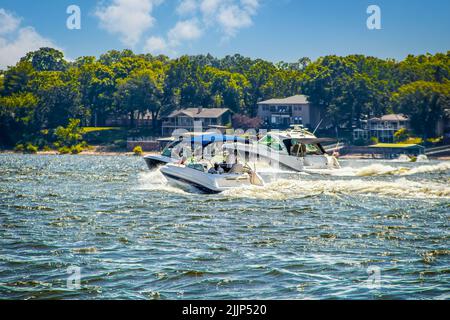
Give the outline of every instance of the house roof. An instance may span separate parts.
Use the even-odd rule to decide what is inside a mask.
[[[376,117],[369,120],[382,121],[408,121],[409,119],[409,118],[402,114],[391,114],[387,115],[384,115],[380,118],[376,118]]]
[[[287,105],[300,104],[308,104],[309,102],[308,97],[304,95],[295,95],[293,96],[281,99],[272,99],[264,101],[259,102],[258,104],[264,104],[262,105],[273,104]]]
[[[218,118],[224,114],[225,113],[230,111],[230,109],[226,108],[186,108],[188,109],[184,109],[176,110],[169,115],[168,118],[178,117],[176,116],[183,115],[192,118]]]

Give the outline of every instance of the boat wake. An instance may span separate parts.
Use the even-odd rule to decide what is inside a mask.
[[[137,189],[139,190],[154,191],[163,191],[173,193],[184,194],[188,193],[182,189],[171,186],[159,170],[153,170],[155,171],[143,172],[139,173]]]
[[[450,171],[450,162],[443,162],[438,164],[432,165],[423,165],[411,167],[395,166],[388,165],[384,164],[372,164],[368,166],[360,168],[344,167],[340,169],[334,170],[328,170],[321,172],[317,170],[315,173],[319,173],[327,175],[342,177],[359,177],[382,176],[408,176],[426,173],[440,173]]]
[[[300,198],[314,196],[323,194],[330,195],[371,195],[386,196],[402,198],[416,198],[420,199],[433,198],[450,198],[450,186],[446,184],[433,183],[426,181],[419,182],[411,181],[406,178],[400,178],[394,181],[372,181],[361,179],[343,180],[333,180],[329,179],[311,180],[280,180],[267,184],[264,188],[256,187],[250,187],[224,192],[225,196],[233,198],[252,198],[272,200],[282,200]]]
[[[320,170],[297,173],[274,169],[266,167],[261,171],[267,178],[265,187],[250,186],[238,188],[223,192],[222,195],[229,198],[247,198],[277,200],[284,200],[314,196],[322,194],[331,195],[373,195],[411,199],[440,198],[450,199],[450,185],[447,179],[443,179],[442,183],[423,179],[419,181],[413,181],[407,178],[414,175],[450,172],[450,161],[431,165],[416,165],[408,167],[376,163],[364,167],[356,168],[350,166],[335,170]],[[158,170],[139,173],[137,189],[141,190],[154,191],[161,191],[186,195],[196,190],[184,190],[170,185],[160,172]]]

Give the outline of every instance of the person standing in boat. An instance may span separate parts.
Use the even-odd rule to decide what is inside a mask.
[[[233,153],[229,153],[226,158],[225,161],[228,167],[229,165],[230,169],[234,164],[238,163],[238,151],[235,149]]]
[[[224,153],[223,168],[228,172],[237,164],[238,164],[238,151],[235,149],[233,152],[233,153],[226,151]]]

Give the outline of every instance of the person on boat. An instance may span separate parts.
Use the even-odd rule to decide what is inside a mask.
[[[171,157],[180,159],[183,158],[184,154],[183,150],[184,146],[183,141],[183,136],[180,136],[178,139],[178,144],[170,149],[171,153]]]
[[[224,172],[223,168],[220,167],[218,163],[214,163],[214,166],[209,169],[208,172],[210,174],[223,174]]]
[[[302,144],[295,144],[292,148],[291,154],[298,157],[304,157],[306,155],[307,149],[305,144],[301,143]]]
[[[235,149],[233,153],[229,153],[227,156],[225,160],[225,162],[230,168],[235,164],[238,162],[238,151]]]

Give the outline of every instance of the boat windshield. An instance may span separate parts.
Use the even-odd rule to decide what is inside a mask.
[[[186,166],[188,167],[195,170],[203,172],[205,171],[205,169],[204,165],[203,165],[199,163],[191,163]]]
[[[306,144],[306,150],[307,150],[306,154],[309,155],[322,155],[323,153],[319,145],[317,144]]]
[[[267,135],[265,136],[259,140],[259,144],[265,145],[266,146],[277,151],[282,151],[283,149],[283,147],[281,143],[278,138],[274,137],[270,135]]]
[[[172,152],[174,148],[180,144],[182,142],[179,140],[171,143],[163,149],[162,154],[162,156],[169,157],[173,156],[172,155]]]
[[[322,155],[323,151],[320,145],[318,144],[306,144],[302,143],[296,139],[286,139],[282,142],[285,144],[286,148],[289,152],[290,155],[296,156],[300,156],[302,157],[308,155]]]

